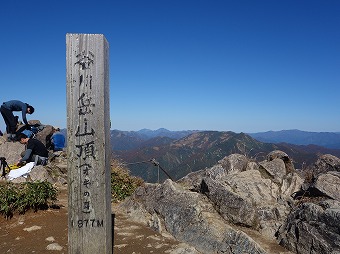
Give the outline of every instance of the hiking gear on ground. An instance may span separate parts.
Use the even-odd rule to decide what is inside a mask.
[[[7,141],[10,142],[15,142],[16,140],[16,134],[7,134]]]
[[[11,170],[10,169],[6,161],[6,158],[4,157],[0,157],[0,168],[2,168],[2,176],[4,177],[6,174],[7,173]]]
[[[47,165],[48,159],[47,157],[43,157],[38,155],[33,155],[34,162],[35,164],[33,165],[40,165],[44,166]]]
[[[28,138],[30,138],[35,134],[30,130],[27,129],[21,132],[21,133],[25,134]]]

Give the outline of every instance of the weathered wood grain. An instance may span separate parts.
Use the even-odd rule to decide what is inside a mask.
[[[110,168],[110,157],[111,153],[110,142],[109,86],[109,46],[104,36],[100,34],[66,34],[67,104],[67,132],[68,180],[68,213],[68,253],[92,254],[97,253],[112,253],[111,193]]]

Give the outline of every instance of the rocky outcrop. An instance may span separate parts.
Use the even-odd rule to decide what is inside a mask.
[[[340,216],[340,202],[329,200],[315,203],[304,203],[294,208],[287,218],[285,223],[283,224],[278,233],[278,239],[281,245],[295,253],[304,254],[311,254],[328,253],[333,254],[340,253],[340,226],[339,222]]]
[[[265,162],[264,166],[248,159],[242,155],[234,154],[220,160],[218,164],[210,168],[190,174],[175,183],[170,180],[161,185],[155,185],[149,184],[144,187],[140,187],[128,201],[124,202],[121,206],[132,217],[139,221],[149,225],[161,232],[169,233],[179,240],[188,243],[203,253],[272,253],[270,248],[262,243],[266,241],[279,248],[276,242],[275,233],[284,222],[290,211],[292,201],[291,194],[299,190],[303,181],[295,172],[287,173],[285,161],[277,157]],[[269,167],[265,164],[273,162],[280,167],[277,171],[274,167]],[[249,235],[255,235],[258,231],[263,239],[254,239]],[[282,248],[279,252],[286,252]]]
[[[296,173],[291,160],[288,155],[280,151],[274,151],[266,156],[266,160],[259,163],[250,160],[242,155],[234,154],[224,158],[215,166],[189,174],[175,183],[169,180],[160,185],[148,184],[138,189],[131,198],[121,204],[121,208],[133,218],[164,234],[169,233],[177,239],[195,247],[199,251],[203,253],[291,253],[339,253],[340,239],[340,229],[338,225],[340,216],[339,203],[339,176],[337,158],[327,155],[321,158],[317,164],[320,172],[311,180],[305,181]],[[278,244],[279,243],[287,249],[282,249]],[[321,169],[323,164],[328,169]],[[292,197],[299,198],[295,201]]]
[[[320,174],[312,185],[312,187],[313,187],[323,194],[323,195],[335,200],[340,201],[340,172],[336,171],[328,171],[328,172],[324,174]]]
[[[340,228],[339,224],[340,216],[340,187],[339,159],[331,155],[322,155],[318,160],[308,174],[314,176],[311,178],[309,177],[302,187],[297,196],[299,200],[297,206],[293,206],[291,211],[280,228],[277,233],[278,240],[282,246],[296,253],[302,254],[333,253],[331,254],[340,253]]]
[[[287,174],[284,162],[280,159],[275,159],[270,161],[266,161],[260,162],[261,169],[265,170],[267,174],[268,176],[269,174],[270,179],[278,184],[281,184],[281,182],[284,176]]]
[[[287,174],[288,173],[294,172],[295,168],[294,169],[294,165],[292,161],[289,157],[285,152],[278,150],[277,150],[270,152],[267,156],[267,161],[271,161],[275,159],[280,159],[284,162]]]
[[[177,240],[188,243],[193,246],[202,253],[267,253],[255,241],[242,231],[227,225],[204,195],[184,189],[182,186],[167,179],[163,185],[149,184],[139,189],[134,193],[133,197],[121,205],[121,209],[125,209],[127,213],[134,218],[151,226],[155,229],[162,233],[167,232],[174,236]]]
[[[247,166],[249,161],[246,156],[239,154],[232,154],[228,156],[223,158],[222,160],[218,161],[218,164],[226,171],[223,173],[227,173],[227,174],[240,172],[246,170]]]
[[[292,161],[287,154],[281,151],[277,150],[276,150],[269,153],[266,160],[259,163],[260,165],[260,169],[264,170],[270,177],[273,181],[279,184],[282,184],[282,182],[285,176],[290,173],[294,173],[295,171],[294,166]]]
[[[340,159],[334,156],[329,154],[324,154],[326,155],[321,155],[318,159],[314,164],[312,168],[312,169],[315,174],[324,173],[328,171],[336,171],[340,172]]]
[[[229,163],[234,170],[220,170],[222,165],[218,165],[206,170],[206,175],[202,177],[200,192],[206,195],[214,205],[223,218],[231,223],[248,227],[258,230],[263,234],[269,237],[274,237],[275,232],[289,212],[291,200],[291,194],[299,190],[303,181],[296,173],[291,173],[287,174],[285,164],[282,160],[276,157],[269,161],[262,162],[258,166],[254,166],[254,162],[249,160],[245,163],[240,164],[238,160],[233,160],[236,156],[230,155],[222,160],[236,163]],[[236,158],[242,158],[241,155]],[[273,165],[277,165],[276,169]]]
[[[291,201],[290,195],[283,195],[281,188],[271,180],[263,177],[259,170],[249,170],[235,174],[227,175],[222,179],[216,180],[209,178],[203,178],[201,193],[205,194],[214,205],[216,209],[224,219],[231,223],[252,228],[259,231],[268,237],[273,238],[276,230],[288,214],[290,209],[289,205]],[[295,181],[291,181],[295,187],[299,187],[299,183],[303,183],[296,174],[294,176]],[[296,190],[296,188],[291,188],[290,184],[290,194]],[[292,178],[292,175],[286,177]],[[285,192],[289,191],[285,188]]]
[[[1,140],[0,147],[0,157],[5,157],[8,164],[13,164],[17,162],[21,157],[20,155],[25,149],[24,145],[23,145],[18,142],[7,142],[5,141],[5,137],[1,137],[0,140]]]

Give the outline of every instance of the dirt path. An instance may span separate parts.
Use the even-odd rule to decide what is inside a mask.
[[[58,198],[59,209],[51,209],[35,213],[30,211],[23,215],[16,214],[12,219],[8,220],[0,216],[0,253],[13,253],[17,254],[38,253],[67,253],[67,243],[68,239],[67,232],[67,195],[66,190],[62,190]],[[190,253],[184,252],[184,245],[173,239],[165,237],[140,224],[130,221],[123,214],[115,213],[114,238],[114,253],[117,254],[144,254],[151,253],[155,254],[162,253]]]

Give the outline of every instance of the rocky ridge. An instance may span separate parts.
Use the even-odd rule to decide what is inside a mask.
[[[201,253],[340,253],[340,228],[337,223],[340,217],[340,202],[339,187],[340,179],[338,158],[331,155],[322,155],[309,172],[296,172],[288,155],[281,151],[273,151],[267,155],[266,160],[258,163],[250,160],[242,154],[232,154],[222,159],[215,166],[190,174],[176,182],[167,179],[163,184],[148,184],[136,190],[130,198],[121,204],[120,208],[135,220],[141,222],[159,232],[173,235],[178,240],[186,243],[194,247]],[[305,179],[301,176],[313,174],[311,179]],[[329,166],[327,170],[321,169],[325,164]]]
[[[264,161],[258,162],[252,160],[241,154],[232,154],[223,158],[214,166],[187,175],[176,182],[168,180],[161,184],[154,184],[148,183],[137,189],[132,196],[120,204],[118,210],[133,220],[141,223],[167,237],[171,236],[190,247],[191,253],[334,253],[340,253],[340,227],[338,223],[340,216],[340,159],[331,155],[322,155],[313,166],[305,171],[296,171],[292,162],[288,155],[280,150],[269,153]],[[49,165],[34,167],[28,177],[15,179],[14,182],[42,180],[46,180],[54,184],[66,186],[67,182],[66,153],[60,152],[53,155]],[[5,142],[5,138],[0,138],[0,155],[6,157],[8,164],[14,163],[19,157],[24,148],[19,142]],[[48,128],[46,133],[36,137],[43,141],[48,134]]]

